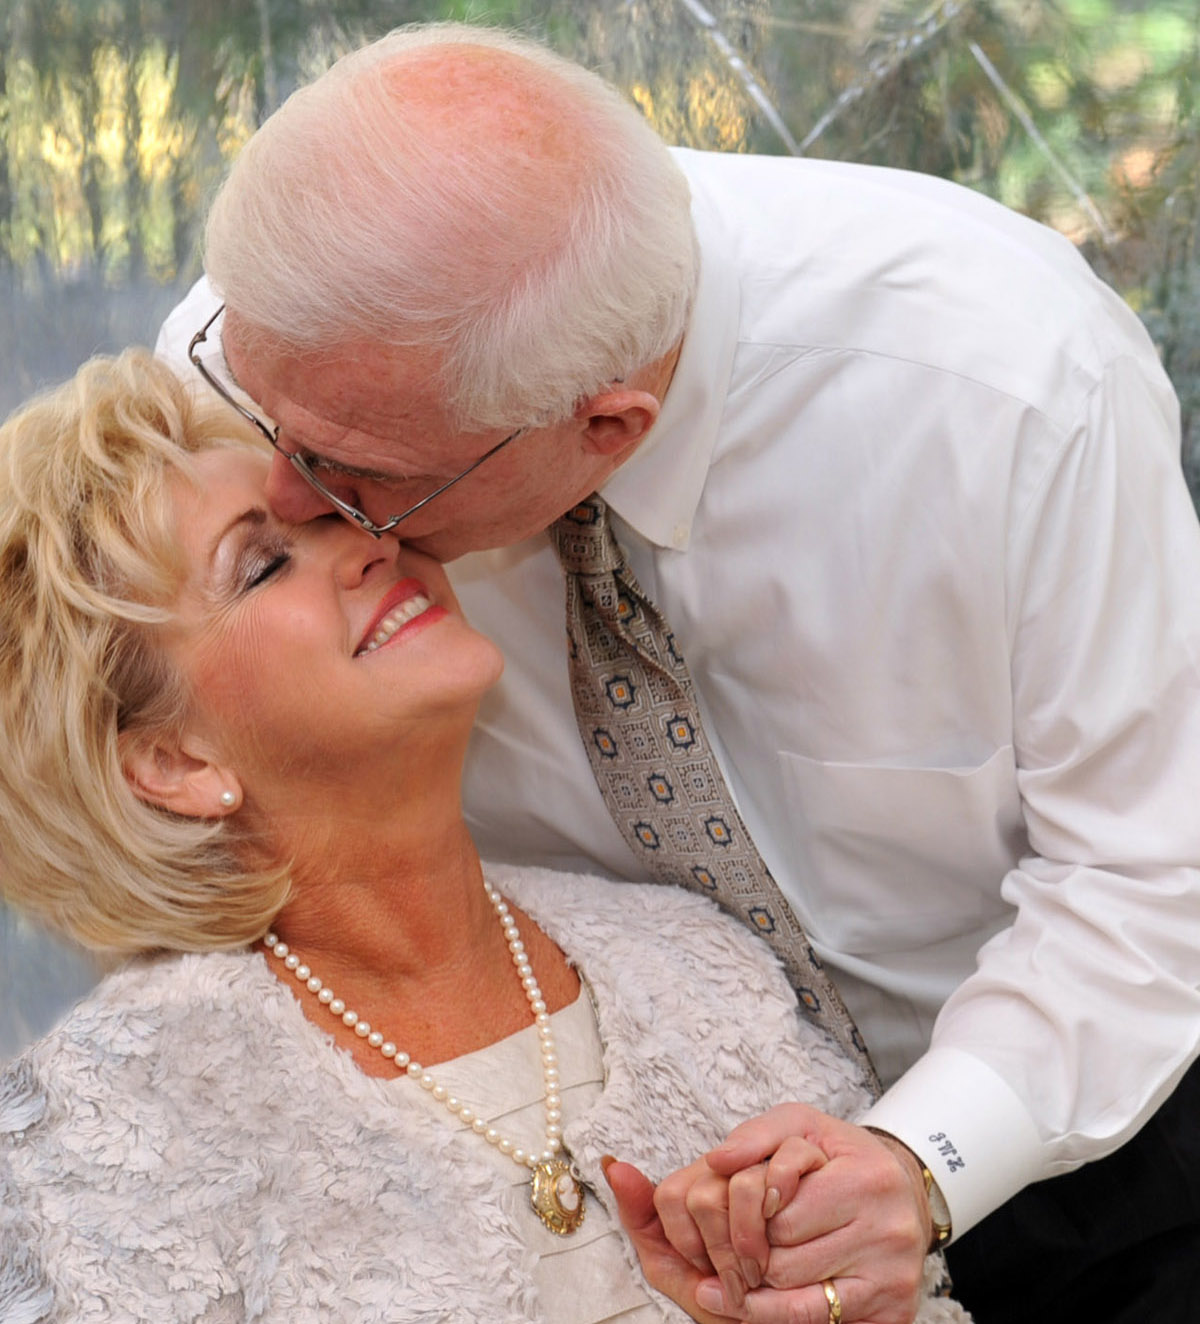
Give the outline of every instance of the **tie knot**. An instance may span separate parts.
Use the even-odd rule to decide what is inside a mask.
[[[567,572],[582,575],[609,575],[624,565],[624,557],[611,530],[607,504],[594,493],[554,522],[549,531],[561,564]]]

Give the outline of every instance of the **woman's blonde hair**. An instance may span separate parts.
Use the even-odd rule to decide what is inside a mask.
[[[285,898],[286,875],[247,872],[233,819],[197,822],[143,804],[128,784],[121,765],[124,742],[179,729],[189,705],[185,686],[157,643],[157,627],[166,622],[184,570],[173,532],[168,478],[191,474],[190,454],[221,444],[256,444],[256,434],[221,402],[192,396],[172,370],[142,349],[93,360],[70,382],[31,401],[0,428],[0,896],[91,949],[119,954],[157,949],[200,950],[241,946],[261,934]]]

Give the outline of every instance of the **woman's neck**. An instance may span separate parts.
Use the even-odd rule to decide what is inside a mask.
[[[293,895],[273,926],[280,938],[352,1009],[426,1066],[482,1047],[530,1025],[530,1009],[494,910],[484,891],[479,856],[460,816],[417,815],[421,832],[368,832],[356,816],[318,844],[310,834],[293,872]],[[521,932],[551,1012],[578,996],[578,980],[560,951],[530,919],[516,911]],[[271,956],[271,969],[290,985],[307,1017],[351,1051],[363,1070],[387,1077],[396,1069],[335,1018]]]

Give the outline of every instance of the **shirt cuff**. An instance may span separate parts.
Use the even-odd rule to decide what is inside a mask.
[[[927,1165],[944,1197],[950,1213],[954,1240],[1031,1182],[1047,1176],[1047,1154],[1031,1115],[1009,1085],[980,1059],[954,1048],[934,1048],[924,1055],[858,1121],[894,1135]]]

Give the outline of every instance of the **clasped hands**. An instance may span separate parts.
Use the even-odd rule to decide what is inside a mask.
[[[822,1282],[833,1280],[842,1308],[842,1324],[912,1324],[920,1301],[923,1265],[932,1225],[920,1167],[903,1145],[800,1104],[784,1104],[737,1127],[722,1145],[654,1187],[634,1165],[610,1162],[605,1171],[624,1226],[634,1244],[647,1280],[703,1324],[723,1324],[731,1318],[761,1324],[827,1324],[833,1314]]]

